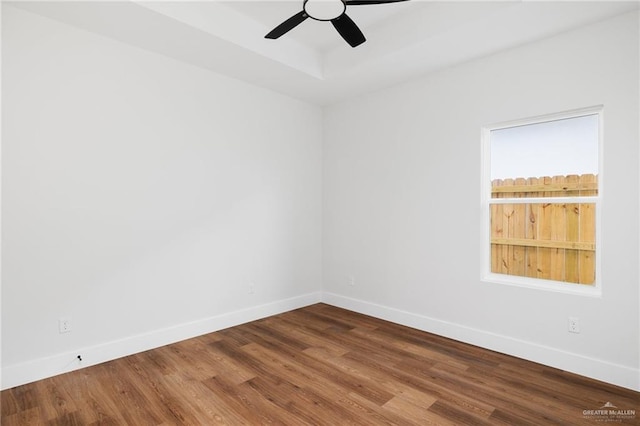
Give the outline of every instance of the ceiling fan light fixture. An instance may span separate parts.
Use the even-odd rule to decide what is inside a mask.
[[[343,15],[346,10],[346,3],[342,0],[304,0],[303,7],[305,13],[312,19],[320,21],[331,21]]]
[[[356,47],[365,42],[366,38],[353,20],[345,13],[347,5],[370,5],[392,3],[400,2],[409,0],[303,0],[303,9],[299,12],[287,19],[264,36],[268,39],[277,39],[293,29],[309,18],[319,21],[330,21],[333,26],[346,42],[352,47]]]

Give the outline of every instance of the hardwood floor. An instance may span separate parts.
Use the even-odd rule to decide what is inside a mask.
[[[318,304],[8,390],[2,392],[2,425],[215,425],[219,424],[238,425],[485,425],[594,425],[600,422],[618,420],[624,424],[640,424],[640,393],[621,388],[323,304]],[[608,402],[623,410],[637,410],[638,416],[619,419],[584,414],[583,410],[597,410]]]

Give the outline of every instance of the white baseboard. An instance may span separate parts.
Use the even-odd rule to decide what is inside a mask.
[[[187,323],[89,347],[78,348],[72,352],[61,353],[53,356],[29,361],[22,363],[2,367],[2,390],[94,365],[176,342],[281,313],[320,302],[322,298],[321,291],[218,315],[213,317]],[[78,353],[82,355],[82,362],[77,359]]]
[[[74,351],[2,367],[2,390],[105,362],[255,320],[321,302],[428,332],[567,371],[630,389],[640,391],[640,370],[529,342],[380,305],[331,293],[314,292],[309,294],[222,314],[208,318],[89,347],[79,348]],[[76,359],[78,353],[82,355],[82,363]]]
[[[435,334],[495,351],[598,380],[640,392],[640,369],[625,366],[569,352],[546,346],[440,320],[421,315],[335,294],[324,292],[322,299],[324,303]]]

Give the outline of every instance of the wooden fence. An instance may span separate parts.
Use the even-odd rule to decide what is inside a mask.
[[[543,202],[490,204],[491,228],[491,271],[496,273],[547,279],[572,283],[592,285],[595,281],[595,203],[554,203],[547,200]],[[492,198],[523,198],[590,196],[597,195],[597,175],[588,174],[533,178],[519,178],[492,181]]]

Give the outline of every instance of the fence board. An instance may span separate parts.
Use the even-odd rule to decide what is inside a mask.
[[[499,204],[492,204],[490,213],[491,225],[491,238],[503,238],[502,221],[502,216],[503,206]],[[501,273],[501,265],[502,251],[503,247],[500,245],[492,244],[491,251],[491,272]],[[498,187],[502,186],[502,180],[498,179],[493,181],[493,187]],[[500,198],[501,194],[496,197]]]
[[[566,208],[566,241],[571,243],[579,241],[579,214],[580,204],[574,203],[567,203]],[[579,250],[573,249],[567,249],[565,252],[565,281],[575,283],[579,283]],[[577,175],[568,175],[566,178],[567,185],[576,185],[580,183],[580,177]]]
[[[525,234],[525,239],[538,240],[538,218],[540,205],[535,203],[528,203],[526,206],[526,211],[525,213],[527,217],[526,223]],[[525,248],[526,261],[525,276],[536,278],[538,275],[538,247],[531,247],[529,246]],[[527,179],[527,185],[530,187],[535,187],[538,183],[538,178],[532,177]],[[538,197],[542,195],[537,192],[532,192],[527,194],[532,197]]]
[[[538,218],[538,238],[541,240],[551,240],[551,227],[553,212],[552,213],[551,203],[545,203],[540,206]],[[551,279],[551,269],[553,249],[549,248],[539,248],[537,263],[538,278],[547,279]],[[545,176],[541,178],[544,185],[549,185],[551,182],[551,177]],[[543,197],[550,197],[551,193],[542,191]]]
[[[513,224],[512,220],[513,212],[513,204],[503,204],[502,220],[502,226],[504,234],[507,238],[513,237]],[[514,247],[509,245],[502,247],[501,270],[503,274],[511,274],[513,253]],[[503,187],[513,187],[514,183],[514,179],[503,179]]]
[[[568,250],[574,250],[595,251],[595,243],[575,241],[536,240],[532,240],[524,238],[523,239],[515,238],[495,238],[491,240],[491,244],[502,245],[511,245],[525,247],[537,247]]]
[[[508,237],[516,239],[522,239],[525,237],[526,219],[526,204],[514,204],[512,217],[513,233]],[[518,245],[513,245],[511,275],[524,276],[525,274],[525,247]],[[522,178],[514,179],[514,186],[522,186],[526,184],[526,179]],[[523,196],[522,193],[515,193],[515,197],[519,198]]]
[[[566,208],[565,204],[552,203],[549,207],[550,211],[551,228],[550,239],[554,241],[565,241],[566,235]],[[552,280],[560,281],[564,281],[565,277],[565,249],[553,248],[551,250],[550,275]],[[565,186],[565,176],[553,176],[551,184]],[[562,195],[559,192],[552,192],[551,195],[557,197]]]

